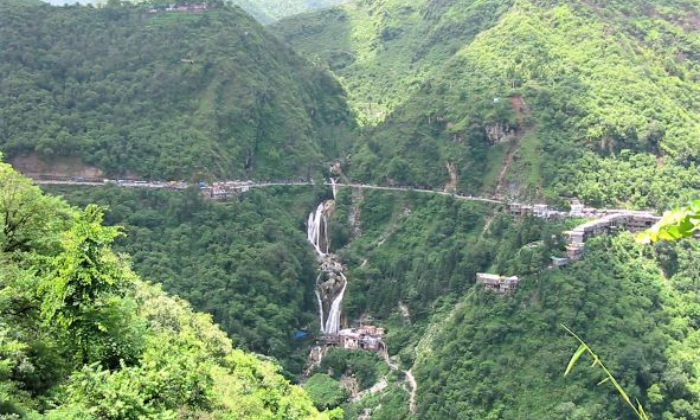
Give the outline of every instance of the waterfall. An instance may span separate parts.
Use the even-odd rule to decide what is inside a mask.
[[[330,242],[328,236],[328,212],[333,210],[333,199],[319,203],[314,212],[309,213],[307,229],[307,238],[315,250],[323,273],[327,274],[328,280],[320,284],[321,275],[317,280],[317,287],[315,291],[316,298],[319,308],[319,322],[321,326],[321,334],[337,334],[340,328],[340,323],[342,308],[342,303],[348,282],[342,271],[343,267],[338,257],[330,252]],[[326,319],[324,319],[324,298],[328,302],[332,298]],[[335,180],[330,180],[333,190],[334,198],[337,191]],[[335,292],[342,281],[342,287],[339,293],[333,298]]]
[[[327,227],[327,221],[325,215],[323,214],[324,208],[324,203],[320,203],[315,212],[310,213],[308,220],[307,233],[307,237],[309,241],[314,247],[319,256],[322,257],[328,252]],[[326,253],[322,252],[321,246],[325,239],[326,247]],[[322,227],[324,236],[322,238]]]
[[[322,298],[318,289],[316,289],[315,292],[319,308],[319,317],[321,328],[321,333],[325,333],[325,329],[323,321],[324,321],[324,315]]]
[[[340,328],[340,324],[341,306],[344,295],[347,285],[347,280],[341,272],[341,276],[344,281],[341,291],[338,295],[334,300],[329,311],[328,318],[326,322],[325,331],[322,331],[326,334],[337,334]]]
[[[337,184],[334,178],[330,178],[331,187],[334,200],[336,199],[338,187],[337,188]]]

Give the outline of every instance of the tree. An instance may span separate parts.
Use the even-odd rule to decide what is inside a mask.
[[[0,163],[0,252],[26,251],[30,249],[35,249],[56,238],[50,234],[66,223],[64,219],[56,216],[62,213],[67,213],[67,206],[61,199],[42,195],[41,190],[32,184],[30,180],[20,175],[8,164]]]
[[[664,240],[676,240],[693,236],[700,231],[700,200],[695,200],[685,207],[665,213],[662,219],[649,229],[637,235],[636,240],[641,243],[649,243]]]
[[[320,373],[314,375],[304,384],[304,388],[318,409],[325,410],[336,407],[343,403],[348,397],[347,392],[338,381],[325,374]]]
[[[113,322],[118,322],[121,302],[118,298],[124,295],[126,288],[126,283],[118,257],[111,252],[109,247],[115,239],[122,234],[120,228],[102,226],[103,211],[99,206],[90,205],[74,217],[74,224],[65,236],[63,243],[63,252],[57,256],[53,262],[53,268],[46,277],[39,289],[44,295],[42,314],[45,320],[60,327],[73,343],[78,351],[83,363],[87,364],[97,342],[102,342],[110,333],[109,329],[114,326]]]

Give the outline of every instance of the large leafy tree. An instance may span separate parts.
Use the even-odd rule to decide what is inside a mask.
[[[91,361],[104,361],[113,364],[118,363],[120,358],[129,357],[119,349],[121,343],[112,341],[114,331],[129,328],[123,324],[124,316],[130,312],[127,301],[121,299],[127,291],[128,283],[123,274],[125,267],[121,266],[120,260],[110,250],[110,246],[121,233],[119,228],[102,226],[103,210],[96,205],[89,205],[85,210],[76,214],[71,228],[65,235],[63,242],[63,252],[53,260],[54,269],[49,272],[41,286],[44,297],[42,312],[46,321],[53,323],[63,332],[76,351],[83,364]]]

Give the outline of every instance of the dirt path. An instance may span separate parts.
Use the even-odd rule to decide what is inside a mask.
[[[409,410],[411,414],[415,415],[417,411],[417,389],[418,385],[410,369],[406,371],[401,370],[399,366],[391,361],[386,350],[382,354],[385,361],[391,371],[401,371],[405,376],[407,385],[408,383],[409,401]]]
[[[410,389],[409,410],[411,414],[415,415],[417,411],[416,394],[417,396],[417,383],[413,375],[411,370],[409,370],[404,372],[406,377],[406,380],[409,385]]]

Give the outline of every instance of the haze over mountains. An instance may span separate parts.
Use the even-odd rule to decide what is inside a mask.
[[[654,420],[700,420],[700,242],[693,239],[650,245],[637,244],[624,222],[586,236],[584,258],[572,259],[567,232],[588,221],[577,200],[601,213],[623,209],[642,209],[658,213],[696,198],[700,189],[700,5],[697,0],[459,0],[251,1],[236,7],[222,1],[111,3],[102,7],[52,7],[15,0],[0,0],[0,149],[4,159],[34,177],[68,180],[78,185],[43,188],[77,207],[40,192],[6,165],[0,163],[0,264],[0,331],[0,411],[0,419],[176,419],[575,420],[639,420],[596,368],[563,374],[578,344],[561,326],[569,327],[593,347],[631,398],[639,401]],[[84,178],[189,182],[185,190],[82,185]],[[381,346],[351,349],[360,323],[387,329]],[[274,186],[212,196],[220,180],[274,181]],[[518,279],[513,293],[498,294],[476,282],[479,273]],[[325,336],[319,331],[333,311],[346,335]],[[567,217],[547,217],[515,202],[551,206]],[[123,226],[127,236],[111,237],[92,204],[105,208],[105,226]],[[71,290],[85,290],[78,305],[63,304]],[[166,292],[187,300],[195,310],[209,313],[218,326]],[[359,184],[396,189],[362,189]]]

